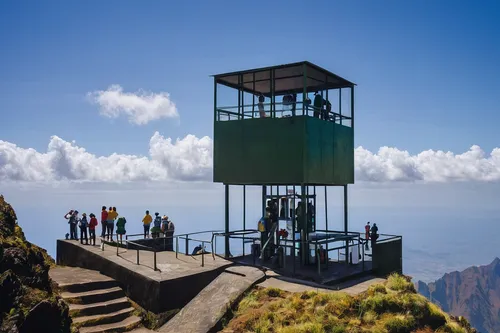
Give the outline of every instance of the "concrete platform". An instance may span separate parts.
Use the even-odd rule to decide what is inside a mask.
[[[205,266],[201,266],[202,256],[189,256],[179,253],[177,259],[174,252],[157,252],[157,266],[160,271],[154,271],[154,253],[149,251],[118,249],[118,256],[116,247],[104,245],[104,251],[98,246],[82,245],[78,241],[66,240],[57,240],[57,263],[60,265],[85,268],[98,271],[116,280],[121,286],[129,297],[144,308],[155,313],[182,308],[223,271],[234,263],[218,257],[214,260],[211,255],[205,255]],[[139,265],[137,265],[137,252],[139,252]]]
[[[371,260],[365,260],[364,265],[361,261],[355,265],[346,265],[345,262],[341,262],[330,260],[327,265],[322,265],[320,276],[316,264],[301,266],[299,257],[295,257],[295,271],[293,271],[293,256],[286,256],[286,261],[284,267],[278,268],[273,264],[272,259],[267,261],[263,261],[257,258],[255,261],[256,266],[275,271],[281,275],[306,281],[310,281],[325,285],[334,285],[361,277],[370,275],[373,273]],[[239,264],[253,265],[254,259],[252,255],[247,255],[230,258],[232,261]]]

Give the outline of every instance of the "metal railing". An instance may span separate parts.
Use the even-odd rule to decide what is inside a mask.
[[[346,125],[343,121],[348,121],[352,120],[352,117],[323,108],[319,108],[309,104],[304,105],[304,111],[302,107],[303,102],[295,102],[295,108],[293,108],[293,103],[288,104],[280,102],[272,103],[265,103],[261,104],[263,111],[259,111],[259,104],[253,104],[237,106],[227,106],[217,107],[217,121],[243,120],[245,119],[260,118],[260,113],[264,111],[266,117],[277,118],[284,118],[303,115],[310,116],[316,116],[326,121],[330,121],[341,124]],[[283,106],[280,108],[276,106]]]
[[[205,263],[206,245],[209,245],[214,261],[215,259],[214,234],[221,232],[217,230],[210,231],[204,231],[168,236],[159,237],[153,239],[163,239],[163,251],[159,251],[155,246],[148,246],[137,242],[129,240],[129,238],[136,237],[143,237],[145,234],[130,234],[125,236],[125,246],[127,250],[131,250],[129,244],[134,246],[137,254],[136,259],[136,264],[140,266],[140,249],[153,252],[153,268],[155,271],[159,271],[157,264],[157,252],[161,252],[166,251],[166,241],[171,239],[176,241],[175,248],[176,258],[178,258],[179,248],[179,240],[185,240],[185,255],[192,256],[189,252],[189,241],[201,243],[201,266],[204,267]],[[211,234],[210,239],[201,239],[190,237],[194,235],[207,234]],[[110,242],[105,240],[105,237],[99,237],[101,241],[101,250],[104,251],[105,244],[112,245]],[[118,241],[114,244],[116,247],[116,255],[120,257],[119,250],[124,244]],[[116,237],[116,234],[112,235]]]

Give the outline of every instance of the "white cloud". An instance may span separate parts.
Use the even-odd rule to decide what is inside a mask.
[[[110,86],[107,90],[89,92],[87,96],[91,102],[99,106],[101,115],[110,118],[117,118],[122,115],[128,117],[129,122],[138,125],[144,125],[152,121],[164,118],[174,118],[179,116],[176,106],[171,100],[169,94],[165,92],[155,93],[148,92],[141,90],[135,93],[129,93],[123,92],[123,88],[119,85],[114,84]]]
[[[145,157],[115,153],[108,156],[97,156],[88,152],[83,148],[55,136],[51,138],[46,152],[38,152],[33,149],[22,148],[10,142],[0,141],[0,181],[17,181],[40,182],[69,181],[116,182],[143,181],[212,181],[212,155],[213,143],[210,137],[199,138],[193,135],[188,135],[182,139],[173,140],[164,137],[157,132],[151,137],[149,144],[149,156]],[[383,147],[375,154],[361,147],[355,149],[356,181],[369,182],[437,182],[474,181],[491,182],[500,180],[500,148],[495,148],[488,156],[477,146],[472,146],[469,151],[461,154],[430,150],[414,155],[396,148]]]

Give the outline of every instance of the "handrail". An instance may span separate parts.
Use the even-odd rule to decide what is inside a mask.
[[[140,247],[148,249],[152,249],[154,254],[154,271],[158,271],[159,270],[157,267],[157,253],[156,248],[147,246],[130,241],[126,240],[127,246],[127,250],[128,248],[128,244],[132,244],[138,247]],[[138,248],[136,249],[137,253],[137,265],[141,264],[140,263],[139,254],[139,250]]]

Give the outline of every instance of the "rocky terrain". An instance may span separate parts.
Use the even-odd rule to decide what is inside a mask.
[[[58,333],[70,332],[71,322],[68,307],[57,294],[48,275],[49,269],[54,263],[53,259],[49,257],[45,250],[38,247],[27,241],[21,228],[17,223],[17,217],[12,207],[0,195],[0,332],[17,333],[51,332]]]
[[[297,293],[290,293],[274,288],[255,289],[242,299],[223,331],[227,333],[262,332],[291,333],[323,333],[330,332],[341,333],[345,332],[360,333],[404,333],[408,332],[423,333],[439,332],[456,333],[469,333],[476,332],[463,317],[453,317],[445,313],[438,307],[422,296],[417,294],[413,284],[405,277],[397,275],[392,275],[385,284],[377,284],[370,286],[367,292],[354,296],[339,292],[318,292],[312,291]]]
[[[418,292],[426,297],[438,305],[445,311],[455,315],[463,316],[469,320],[472,325],[479,331],[485,333],[496,333],[500,332],[500,259],[496,258],[493,262],[488,265],[471,267],[461,272],[457,271],[445,274],[443,277],[431,283],[427,284],[421,281],[417,283]]]

